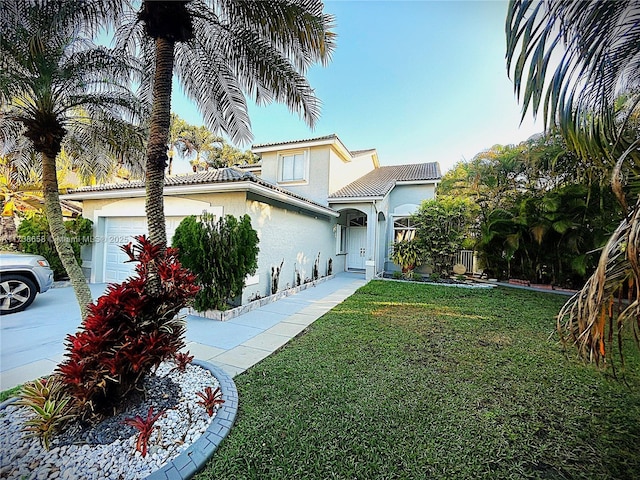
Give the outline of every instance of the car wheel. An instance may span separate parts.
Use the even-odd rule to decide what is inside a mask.
[[[0,278],[0,315],[19,312],[28,307],[34,300],[37,294],[37,289],[33,281],[23,276],[22,275],[2,275]]]

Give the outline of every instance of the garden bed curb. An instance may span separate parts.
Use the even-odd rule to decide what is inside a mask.
[[[312,287],[334,278],[333,274],[295,287],[280,291],[273,295],[267,296],[232,309],[223,311],[219,310],[209,310],[204,312],[200,312],[189,306],[185,312],[190,315],[213,320],[223,321],[227,321],[237,317],[258,308]]]
[[[168,462],[159,469],[147,476],[144,480],[187,480],[194,476],[206,463],[212,456],[223,440],[228,434],[235,420],[238,407],[238,393],[233,379],[222,369],[207,362],[193,359],[192,363],[209,371],[218,381],[224,402],[217,411],[216,415],[202,435],[185,450],[172,460]],[[19,397],[11,397],[0,404],[0,411],[17,401]]]
[[[178,456],[158,470],[147,476],[145,480],[187,480],[194,476],[207,462],[229,432],[235,420],[238,407],[238,393],[233,379],[222,369],[207,362],[193,359],[193,364],[209,370],[218,381],[224,402],[217,411],[216,415],[204,433],[192,444]]]

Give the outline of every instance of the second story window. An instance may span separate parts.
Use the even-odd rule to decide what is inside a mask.
[[[298,153],[294,154],[281,155],[281,170],[280,181],[287,182],[302,181],[306,179],[306,161],[304,153]]]

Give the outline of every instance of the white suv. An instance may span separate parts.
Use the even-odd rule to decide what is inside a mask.
[[[39,255],[16,252],[0,252],[0,315],[18,312],[28,307],[34,300],[37,294],[46,292],[53,285],[53,273],[46,259]]]

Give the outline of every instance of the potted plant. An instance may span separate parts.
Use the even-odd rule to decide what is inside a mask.
[[[396,264],[402,267],[402,272],[405,273],[412,270],[417,266],[421,264],[423,253],[417,242],[409,240],[403,240],[394,243],[393,248],[392,261]]]

